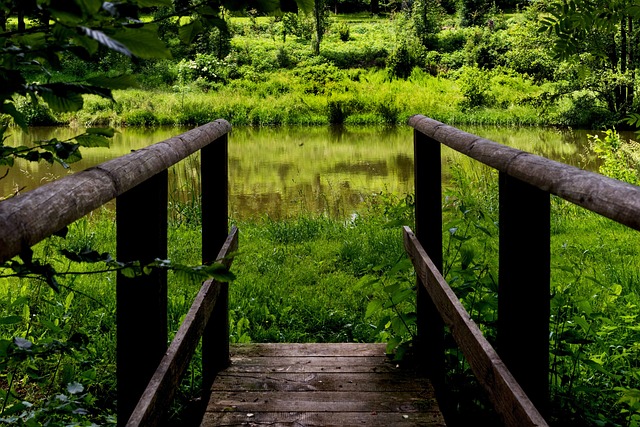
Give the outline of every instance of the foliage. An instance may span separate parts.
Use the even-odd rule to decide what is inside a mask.
[[[619,133],[612,129],[608,129],[604,133],[603,139],[598,135],[588,135],[589,139],[589,148],[594,153],[601,162],[598,169],[601,174],[636,185],[640,182],[640,145],[634,141],[624,141],[621,137]]]
[[[625,0],[613,1],[592,1],[574,0],[569,2],[553,2],[547,5],[547,14],[541,17],[541,30],[554,36],[554,47],[557,57],[563,59],[574,59],[580,57],[582,87],[592,86],[607,104],[608,110],[619,114],[621,119],[634,105],[635,81],[635,70],[638,64],[634,51],[638,41],[638,21],[640,17],[640,9],[634,1]]]

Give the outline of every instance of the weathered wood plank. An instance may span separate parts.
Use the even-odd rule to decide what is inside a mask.
[[[277,358],[278,360],[274,361],[275,358],[257,357],[242,357],[232,357],[232,363],[224,372],[262,372],[266,373],[271,372],[333,372],[340,373],[393,372],[397,371],[396,365],[391,363],[384,357],[359,357],[357,361],[345,359],[344,357],[332,357],[328,356],[316,357],[294,357],[282,356]]]
[[[186,370],[215,305],[220,289],[219,283],[208,279],[201,288],[169,348],[160,363],[128,421],[126,426],[153,426],[158,425],[174,395],[181,379]],[[238,229],[234,227],[218,255],[218,260],[228,268],[234,260],[228,255],[237,250],[238,240]]]
[[[232,347],[231,351],[234,356],[269,357],[277,357],[294,354],[298,357],[325,356],[338,357],[352,357],[375,356],[386,357],[385,350],[387,345],[383,343],[301,343],[291,344],[257,343],[255,344],[237,344]]]
[[[58,180],[7,200],[0,202],[0,224],[4,224],[0,231],[0,262],[7,260],[19,254],[28,248],[158,173],[200,149],[231,130],[231,126],[226,120],[217,120],[177,136]]]
[[[208,407],[202,421],[202,426],[234,425],[329,426],[361,425],[374,426],[445,426],[444,419],[439,409],[431,382],[410,369],[399,367],[385,356],[373,356],[369,354],[384,354],[384,344],[250,344],[231,346],[232,364],[218,375],[213,385]]]
[[[487,393],[496,411],[504,421],[505,425],[517,427],[528,426],[546,426],[547,424],[503,363],[495,351],[487,341],[444,279],[433,264],[413,233],[408,227],[404,227],[405,248],[414,265],[416,270],[445,323],[450,329],[457,343],[463,352],[476,377]]]
[[[387,427],[391,426],[398,427],[420,426],[427,427],[445,427],[441,413],[437,411],[414,413],[396,413],[372,411],[370,412],[336,413],[328,412],[258,412],[254,413],[248,412],[207,412],[204,417],[202,425],[211,426],[254,426],[275,425],[285,427],[299,427],[303,426],[310,427],[339,427],[360,425],[370,427]]]
[[[290,411],[335,412],[369,412],[373,411],[407,413],[417,412],[422,408],[428,409],[438,407],[433,394],[422,397],[416,392],[346,392],[332,391],[262,392],[236,392],[220,391],[215,393],[207,408],[207,412],[239,411],[244,412],[286,412]]]
[[[496,143],[462,131],[421,115],[415,115],[409,119],[409,125],[433,139],[485,164],[531,185],[635,229],[640,231],[640,188],[629,184],[542,157]]]
[[[369,373],[350,373],[320,372],[290,373],[278,372],[263,374],[241,372],[235,373],[226,371],[217,377],[212,387],[212,391],[325,391],[338,390],[343,392],[352,391],[358,392],[367,391],[373,391],[382,392],[400,390],[418,392],[432,388],[427,380],[418,380],[415,375],[399,372],[376,372],[376,376]]]

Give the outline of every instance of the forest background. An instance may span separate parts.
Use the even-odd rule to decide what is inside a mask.
[[[633,1],[506,1],[466,0],[431,2],[315,1],[303,12],[263,11],[265,1],[232,9],[183,0],[112,3],[113,11],[96,1],[52,2],[2,1],[1,106],[7,126],[66,125],[100,127],[86,138],[22,152],[2,145],[3,165],[12,164],[12,158],[70,162],[81,147],[101,144],[112,133],[104,127],[177,125],[194,126],[222,117],[237,125],[401,125],[412,114],[423,114],[450,124],[528,125],[600,128],[637,125],[636,72],[638,60],[640,5]],[[232,341],[385,341],[397,356],[410,347],[414,325],[412,291],[414,278],[404,256],[397,225],[412,222],[412,195],[377,194],[365,202],[360,213],[349,220],[310,216],[277,221],[266,218],[238,223],[243,234],[243,253],[239,253],[231,298]],[[51,238],[33,250],[58,272],[42,281],[16,261],[3,270],[0,364],[1,423],[19,425],[85,425],[114,423],[114,313],[113,270],[101,276],[83,274],[103,268],[76,263],[63,254],[113,254],[113,212],[101,211],[73,225],[67,239]],[[551,348],[552,420],[558,425],[639,425],[640,420],[637,238],[630,231],[554,199],[552,224],[554,267],[552,290]],[[451,166],[451,185],[445,192],[445,275],[490,339],[496,319],[497,187],[489,172],[463,162]],[[490,416],[458,350],[449,349],[450,390],[457,393],[447,409],[452,425]],[[198,212],[190,211],[199,197],[192,184],[185,198],[173,201],[170,259],[188,264],[198,260]],[[638,183],[638,148],[611,130],[590,142],[604,174]],[[176,273],[172,279],[169,307],[171,330],[175,331],[199,285],[183,283]],[[174,423],[182,424],[198,388],[199,367],[193,366],[171,413]],[[100,12],[115,19],[125,15],[132,4],[140,6],[140,22],[102,28],[80,25]],[[80,29],[78,34],[38,25],[48,19]],[[46,53],[52,41],[72,40],[68,46]]]

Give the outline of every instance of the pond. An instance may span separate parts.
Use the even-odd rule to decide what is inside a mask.
[[[267,216],[275,219],[295,215],[302,212],[322,213],[335,217],[348,217],[368,195],[382,191],[401,194],[413,192],[413,163],[412,128],[403,126],[398,128],[356,127],[330,128],[326,127],[234,128],[229,138],[229,184],[231,217],[238,219],[256,218]],[[102,148],[84,149],[82,161],[72,164],[70,170],[54,165],[19,162],[0,183],[0,196],[6,196],[18,190],[27,191],[47,182],[179,134],[186,130],[173,127],[157,129],[120,129],[114,138],[110,149]],[[585,153],[587,131],[578,131],[534,128],[505,128],[464,126],[464,130],[507,145],[577,166],[593,167]],[[186,201],[194,197],[194,189],[199,185],[197,171],[200,165],[197,156],[193,156],[170,172],[171,186],[169,199]],[[53,138],[66,139],[83,131],[67,128],[33,128],[27,135],[18,129],[11,129],[8,144],[27,145],[35,141]],[[445,158],[459,161],[460,155],[445,150]]]

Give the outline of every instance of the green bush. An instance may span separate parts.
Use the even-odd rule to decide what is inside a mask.
[[[488,73],[475,67],[463,67],[460,71],[457,81],[460,87],[461,92],[464,98],[460,104],[460,106],[463,111],[479,107],[489,106],[493,99],[494,99],[490,92],[491,88],[491,81]]]

